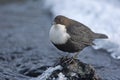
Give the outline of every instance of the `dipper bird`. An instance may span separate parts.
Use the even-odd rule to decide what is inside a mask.
[[[89,46],[94,45],[93,40],[96,39],[100,39],[109,38],[106,35],[93,32],[92,30],[83,24],[77,21],[73,20],[61,15],[59,15],[55,17],[54,20],[53,24],[50,30],[49,35],[51,41],[55,46],[56,47],[60,50],[66,52],[71,53],[77,53],[77,54],[74,55],[74,57],[78,57],[77,56],[79,52],[85,48],[85,47]]]

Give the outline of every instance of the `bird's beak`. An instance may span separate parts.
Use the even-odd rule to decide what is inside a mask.
[[[52,22],[52,25],[56,25],[56,22]]]

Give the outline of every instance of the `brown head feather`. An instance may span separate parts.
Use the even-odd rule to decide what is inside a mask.
[[[70,25],[70,19],[67,18],[67,17],[60,15],[59,15],[55,17],[54,22],[57,24],[61,24],[66,26]]]

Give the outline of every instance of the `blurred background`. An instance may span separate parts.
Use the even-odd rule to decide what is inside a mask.
[[[103,33],[109,36],[109,39],[105,40],[95,40],[95,42],[96,46],[90,47],[84,49],[79,56],[79,59],[84,62],[90,64],[94,66],[97,72],[103,79],[104,80],[120,80],[120,47],[120,26],[120,0],[83,0],[50,0],[0,0],[0,80],[28,80],[34,77],[35,78],[40,75],[40,68],[43,66],[49,66],[53,65],[57,58],[62,57],[60,56],[66,55],[65,54],[54,47],[49,40],[49,30],[54,17],[57,15],[63,15],[76,20],[90,27],[93,31]]]

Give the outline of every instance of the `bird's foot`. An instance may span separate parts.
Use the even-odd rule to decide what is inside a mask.
[[[69,65],[75,62],[76,59],[72,57],[66,57],[66,59],[63,63],[63,64],[68,65]]]

